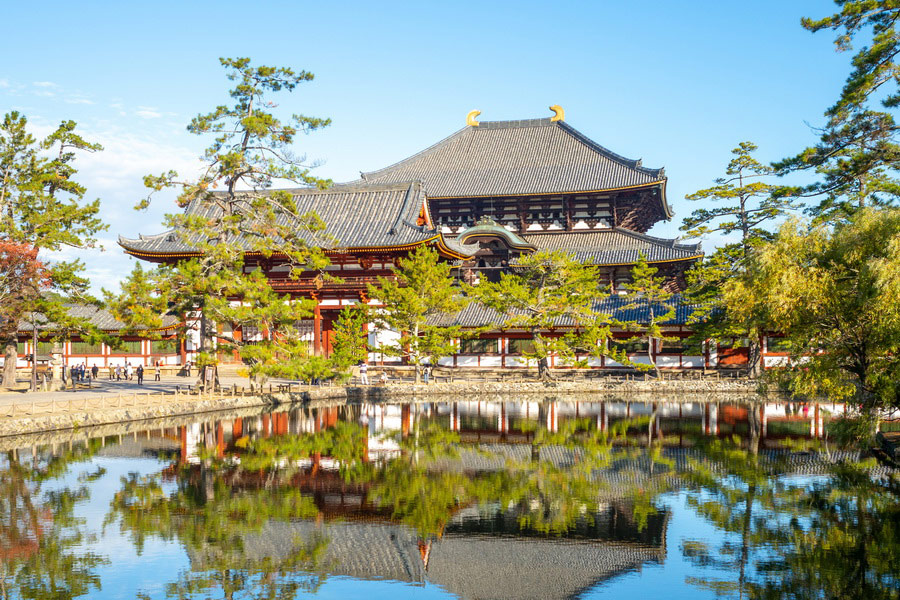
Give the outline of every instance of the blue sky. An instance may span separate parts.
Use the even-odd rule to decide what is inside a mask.
[[[750,139],[760,145],[759,158],[769,162],[795,153],[816,139],[809,126],[821,125],[823,111],[834,101],[848,70],[850,54],[835,53],[830,31],[813,35],[800,27],[800,17],[829,15],[835,5],[825,0],[710,1],[629,3],[600,0],[593,2],[179,2],[84,2],[6,3],[0,52],[6,59],[0,74],[0,109],[24,111],[39,135],[65,119],[75,119],[86,136],[105,145],[106,151],[81,160],[81,177],[90,198],[99,197],[110,229],[102,235],[107,251],[82,253],[96,286],[113,289],[134,264],[115,244],[116,236],[160,232],[163,213],[174,210],[173,195],[159,197],[148,212],[138,214],[130,208],[144,195],[140,177],[172,168],[187,173],[207,141],[184,131],[191,117],[227,101],[228,84],[217,58],[249,56],[257,63],[311,70],[317,79],[277,98],[281,111],[332,117],[334,125],[299,140],[296,150],[321,163],[316,174],[343,182],[401,159],[462,128],[467,111],[480,109],[482,121],[550,116],[549,104],[563,106],[567,122],[597,142],[648,167],[666,166],[669,200],[677,214],[672,222],[658,224],[650,233],[674,238],[681,219],[697,206],[683,196],[708,185],[721,174],[737,142]]]

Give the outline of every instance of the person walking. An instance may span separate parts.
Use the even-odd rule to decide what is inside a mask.
[[[138,385],[142,385],[143,384],[144,372],[144,366],[139,364],[136,369],[136,372]]]
[[[96,364],[94,365],[93,365],[91,369],[92,377],[95,381],[97,379],[99,372],[99,368]]]
[[[425,385],[429,384],[431,369],[430,365],[425,365],[423,368],[423,377]]]
[[[116,381],[121,381],[122,377],[122,366],[118,364],[115,368],[116,374]]]
[[[108,369],[108,377],[110,381],[114,380],[115,378],[115,366],[109,364]]]
[[[360,383],[363,385],[369,385],[368,372],[368,365],[366,360],[360,362],[359,370],[360,378]]]
[[[157,361],[155,368],[154,377],[154,381],[161,381],[161,372],[160,361]]]
[[[124,372],[124,376],[126,381],[132,379],[132,368],[130,364],[127,360],[125,365]]]

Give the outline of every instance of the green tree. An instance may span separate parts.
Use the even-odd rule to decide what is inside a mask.
[[[540,251],[520,257],[510,273],[503,274],[498,282],[483,282],[470,290],[473,299],[498,313],[501,319],[495,326],[511,329],[523,329],[531,335],[534,350],[523,353],[526,357],[537,360],[539,377],[545,380],[552,378],[548,358],[553,354],[570,361],[577,350],[596,356],[607,353],[605,342],[611,335],[612,317],[596,309],[608,289],[600,284],[601,279],[594,265],[580,263],[565,251]],[[574,332],[566,336],[549,333],[560,327],[571,327]]]
[[[900,157],[900,147],[897,143],[897,125],[892,112],[900,103],[900,90],[897,86],[898,81],[900,41],[896,27],[900,9],[893,0],[837,0],[838,12],[820,19],[803,18],[802,27],[813,32],[829,29],[838,32],[835,42],[836,50],[842,52],[851,50],[856,39],[862,37],[866,42],[853,57],[851,70],[838,99],[825,113],[826,123],[820,130],[820,142],[775,165],[781,174],[799,171],[812,171],[820,175],[820,180],[798,191],[806,195],[820,198],[819,203],[807,210],[818,222],[843,222],[862,208],[896,205],[900,184],[895,173]]]
[[[673,319],[676,313],[674,305],[669,303],[673,294],[666,289],[666,277],[654,277],[659,269],[649,264],[643,254],[641,254],[631,273],[631,281],[622,285],[628,293],[626,297],[628,301],[622,310],[639,310],[642,314],[645,310],[647,317],[626,324],[627,328],[638,333],[637,338],[647,340],[647,354],[650,364],[658,379],[661,375],[654,356],[653,346],[655,341],[671,341],[678,338],[665,337],[661,325]]]
[[[790,353],[790,364],[775,372],[785,375],[793,391],[809,395],[822,394],[833,400],[853,397],[868,409],[900,405],[900,235],[900,209],[865,209],[856,215],[853,222],[833,230],[821,224],[808,229],[793,220],[783,226],[776,241],[753,255],[743,278],[729,282],[722,291],[727,308],[743,318],[762,319],[774,330],[785,334]]]
[[[77,152],[94,152],[102,149],[101,145],[88,142],[75,132],[76,123],[64,120],[46,139],[38,141],[27,130],[27,118],[14,110],[5,115],[0,126],[0,241],[23,245],[39,253],[70,248],[91,248],[96,246],[96,234],[106,228],[98,216],[100,208],[99,200],[84,202],[85,188],[75,180],[76,171],[74,164]],[[26,310],[43,314],[57,326],[72,329],[90,327],[86,322],[71,317],[65,309],[65,302],[96,302],[88,293],[89,282],[80,274],[84,269],[81,261],[50,260],[45,257],[40,259],[46,267],[48,288],[54,294],[37,294],[26,278],[12,278],[12,294],[24,301],[7,304],[0,314],[0,338],[4,346],[3,386],[14,386],[17,346],[16,332]]]
[[[247,58],[219,59],[236,85],[230,92],[234,104],[218,106],[212,112],[194,117],[187,130],[198,135],[213,134],[213,140],[204,155],[205,168],[197,180],[180,180],[174,171],[144,178],[152,193],[171,187],[179,188],[178,204],[187,210],[166,217],[166,223],[200,256],[163,266],[149,272],[137,269],[125,283],[121,295],[107,297],[114,314],[132,327],[156,326],[159,318],[141,307],[167,308],[189,323],[199,311],[201,315],[201,338],[204,349],[214,338],[221,351],[238,351],[249,367],[251,377],[273,375],[296,376],[309,356],[308,347],[295,323],[311,316],[315,301],[276,294],[261,269],[246,260],[248,252],[287,262],[295,279],[303,270],[323,271],[328,262],[321,248],[327,242],[322,221],[313,213],[300,213],[291,191],[270,189],[277,183],[325,188],[332,182],[311,176],[310,166],[291,151],[296,136],[329,125],[331,120],[294,114],[288,122],[283,122],[268,110],[275,106],[268,96],[281,91],[292,91],[301,83],[313,80],[312,73],[278,67],[252,66]],[[149,205],[150,196],[135,207],[141,210]]]
[[[371,319],[371,315],[367,305],[358,305],[343,308],[334,324],[332,335],[332,352],[329,359],[334,369],[343,376],[348,376],[349,369],[360,362],[367,361],[369,352],[366,328]]]
[[[772,240],[774,234],[764,227],[765,223],[784,218],[796,206],[794,200],[787,196],[787,188],[764,182],[775,173],[772,168],[757,161],[752,155],[758,146],[746,140],[731,151],[734,156],[727,166],[724,177],[716,179],[716,185],[685,196],[689,201],[716,202],[716,207],[698,209],[685,219],[680,229],[692,238],[717,233],[726,236],[740,235],[739,241],[725,244],[694,265],[687,275],[688,286],[684,299],[695,307],[691,320],[695,330],[694,340],[698,342],[734,336],[750,338],[750,373],[758,374],[760,359],[759,339],[761,324],[751,321],[737,321],[721,302],[720,288],[729,280],[740,275],[746,269],[745,262],[751,251]]]
[[[380,303],[382,307],[375,310],[373,316],[376,326],[400,333],[400,337],[395,345],[384,347],[385,351],[393,355],[406,356],[415,367],[415,382],[419,382],[423,366],[427,361],[436,365],[438,358],[454,352],[453,339],[460,336],[460,327],[442,325],[436,321],[441,315],[457,313],[465,306],[466,301],[450,275],[452,267],[449,263],[440,261],[436,250],[422,245],[407,257],[398,259],[392,277],[379,277],[376,284],[368,286],[368,295]]]

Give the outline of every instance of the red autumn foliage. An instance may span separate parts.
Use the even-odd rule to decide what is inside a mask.
[[[7,328],[11,326],[16,327],[22,314],[30,308],[42,291],[48,289],[51,283],[50,274],[45,265],[38,258],[38,249],[28,244],[17,243],[6,239],[0,239],[0,327]]]

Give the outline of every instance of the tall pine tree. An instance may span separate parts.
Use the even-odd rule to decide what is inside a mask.
[[[316,301],[277,294],[259,269],[245,269],[245,256],[249,251],[288,262],[293,277],[305,270],[322,271],[329,262],[320,248],[328,244],[323,222],[313,213],[301,213],[290,191],[271,189],[277,185],[328,187],[332,182],[314,177],[304,157],[294,155],[293,144],[297,136],[329,125],[331,120],[294,114],[286,123],[269,111],[276,106],[268,97],[314,79],[312,73],[280,67],[252,66],[249,58],[219,60],[235,85],[229,92],[233,102],[193,118],[187,129],[193,134],[214,136],[203,157],[205,167],[197,179],[181,179],[174,171],[144,178],[152,193],[171,187],[179,189],[178,204],[186,212],[167,215],[166,221],[199,256],[149,271],[136,270],[123,286],[123,294],[109,298],[113,313],[132,327],[158,326],[158,316],[140,308],[150,304],[176,312],[188,328],[200,314],[202,350],[237,351],[249,368],[251,376],[293,376],[303,371],[302,364],[310,353],[296,322],[311,316]],[[150,196],[135,207],[141,210],[149,205]]]
[[[91,248],[97,245],[96,234],[106,228],[99,216],[100,201],[84,202],[85,187],[75,180],[76,171],[74,162],[79,152],[94,152],[103,149],[100,145],[86,141],[75,131],[76,125],[73,121],[64,121],[46,138],[39,141],[28,132],[26,116],[14,111],[5,115],[0,126],[0,241],[26,248],[37,259],[40,254],[65,248]],[[17,329],[26,312],[40,315],[39,321],[44,324],[52,321],[56,336],[71,330],[91,330],[90,324],[72,317],[66,309],[66,302],[97,302],[88,292],[89,281],[82,275],[84,265],[80,260],[66,261],[43,258],[44,284],[35,287],[31,278],[14,278],[6,280],[15,288],[9,290],[18,302],[5,303],[0,315],[0,335],[4,348],[3,387],[11,387],[15,384],[17,352]]]

